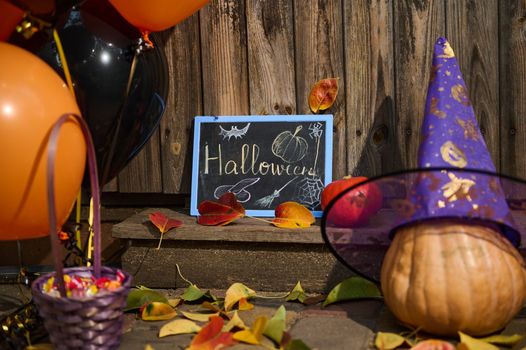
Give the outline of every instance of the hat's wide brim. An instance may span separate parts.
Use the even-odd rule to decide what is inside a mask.
[[[414,223],[430,220],[457,218],[469,222],[497,224],[501,232],[520,252],[522,256],[526,256],[526,181],[513,177],[477,169],[443,168],[424,168],[397,172],[376,177],[355,185],[338,194],[326,207],[322,218],[321,229],[324,240],[334,255],[346,266],[356,273],[375,282],[379,281],[382,261],[398,228]]]

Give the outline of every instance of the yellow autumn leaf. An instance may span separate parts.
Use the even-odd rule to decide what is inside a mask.
[[[48,343],[39,343],[41,344],[30,345],[25,348],[25,350],[53,350],[54,348],[52,344]]]
[[[200,331],[201,327],[194,322],[189,320],[183,319],[178,319],[168,323],[161,327],[159,333],[159,337],[163,337],[171,335],[186,334],[196,333]]]
[[[316,221],[311,211],[309,211],[306,207],[296,202],[290,201],[282,203],[276,207],[275,212],[275,217],[272,222],[274,226],[282,228],[304,228],[309,227]]]
[[[482,338],[478,338],[478,340],[488,343],[509,346],[513,346],[521,341],[526,336],[517,334],[510,335],[506,335],[498,334],[500,335],[495,335],[487,337]]]
[[[233,306],[243,298],[248,299],[255,296],[256,292],[248,287],[241,283],[233,283],[228,289],[225,296],[224,305],[225,311],[231,310]]]
[[[173,318],[177,315],[176,311],[169,305],[165,303],[159,302],[151,302],[145,306],[142,310],[141,316],[142,320],[146,321],[150,321],[169,320]]]
[[[499,350],[499,348],[494,345],[472,337],[468,335],[461,332],[458,332],[458,333],[460,337],[460,343],[457,347],[457,349],[470,350]]]
[[[210,317],[215,316],[219,316],[219,312],[213,313],[193,313],[189,312],[181,311],[181,314],[186,318],[193,321],[202,322],[208,322]]]
[[[400,346],[405,342],[405,338],[399,335],[394,333],[382,332],[378,332],[375,339],[375,345],[377,349],[382,350],[386,350],[395,349]]]
[[[174,308],[179,305],[182,301],[182,299],[180,298],[174,298],[172,299],[168,299],[168,304],[172,307]]]
[[[144,350],[154,350],[154,348],[149,344],[146,345]]]
[[[238,314],[235,310],[231,318],[227,324],[223,327],[222,331],[225,332],[229,332],[234,328],[238,328],[242,330],[246,329],[248,328]]]
[[[260,344],[262,336],[268,320],[265,316],[259,316],[253,323],[251,328],[239,331],[234,334],[233,339],[242,342],[255,345]]]

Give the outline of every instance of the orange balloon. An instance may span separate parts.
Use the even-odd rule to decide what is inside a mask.
[[[46,63],[27,51],[12,45],[0,42],[0,240],[11,240],[41,237],[49,234],[46,177],[48,136],[53,124],[65,113],[80,114],[75,100],[63,81]],[[58,225],[62,225],[68,217],[77,194],[80,188],[84,172],[86,148],[81,129],[76,121],[70,120],[61,128],[56,156],[55,179],[56,216]]]
[[[209,0],[151,0],[147,1],[143,0],[109,0],[112,4],[127,21],[138,28],[142,31],[150,32],[161,31],[173,26],[190,16],[206,4]]]

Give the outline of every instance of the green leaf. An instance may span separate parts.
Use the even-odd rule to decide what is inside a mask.
[[[461,332],[458,332],[460,339],[459,349],[474,350],[498,350],[498,347],[483,341],[482,340],[471,337]]]
[[[298,339],[293,339],[293,340],[289,342],[285,348],[285,350],[311,350],[311,348],[305,344],[302,340]]]
[[[287,296],[285,300],[288,301],[294,301],[296,300],[300,302],[300,303],[304,303],[306,298],[306,296],[305,292],[302,287],[300,282],[299,280],[293,289]]]
[[[199,300],[203,298],[212,299],[210,300],[215,300],[218,299],[209,292],[211,291],[207,291],[205,292],[203,291],[194,284],[191,284],[185,291],[181,297],[184,301],[190,302]]]
[[[513,346],[521,341],[521,340],[526,336],[517,334],[509,335],[504,335],[500,334],[482,338],[478,338],[478,340],[488,343],[501,345],[508,346]]]
[[[280,344],[282,340],[283,334],[285,330],[286,324],[286,309],[282,304],[275,313],[273,317],[268,321],[264,330],[263,334],[268,337],[274,341],[278,344]]]
[[[360,299],[367,298],[379,298],[382,296],[380,291],[376,285],[370,281],[365,279],[361,277],[352,277],[345,280],[336,286],[331,290],[323,304],[323,307],[333,303],[346,300]]]
[[[148,288],[142,286],[138,286],[130,291],[127,297],[127,303],[126,307],[123,311],[129,311],[139,309],[144,305],[153,302],[159,302],[168,304],[168,299],[162,294],[158,292]]]
[[[405,343],[405,338],[397,334],[393,333],[382,332],[378,332],[375,339],[375,348],[382,350],[388,350],[395,349]]]

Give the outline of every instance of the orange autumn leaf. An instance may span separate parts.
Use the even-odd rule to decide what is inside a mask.
[[[254,305],[249,302],[248,302],[247,298],[241,298],[238,303],[238,309],[241,311],[245,311],[252,310],[254,307]]]
[[[160,249],[161,243],[165,232],[183,225],[183,222],[179,220],[169,218],[165,215],[158,211],[153,213],[149,214],[149,219],[152,224],[156,226],[159,230],[161,235],[157,249]]]
[[[236,344],[236,342],[233,338],[233,334],[229,332],[222,332],[224,321],[221,317],[217,316],[212,316],[208,324],[200,330],[198,334],[194,337],[191,343],[189,348],[186,350],[213,350],[227,347]]]
[[[245,210],[243,207],[237,200],[234,194],[230,192],[227,192],[219,198],[217,202],[208,200],[204,201],[199,204],[198,209],[200,215],[197,220],[198,224],[212,226],[223,226],[245,216]]]
[[[319,81],[312,86],[308,99],[309,107],[313,113],[317,113],[320,111],[325,110],[331,107],[335,101],[338,93],[338,78],[327,78]]]
[[[310,227],[315,221],[313,214],[304,206],[296,202],[284,202],[279,205],[275,210],[275,217],[272,222],[273,225],[282,228],[301,228]]]

